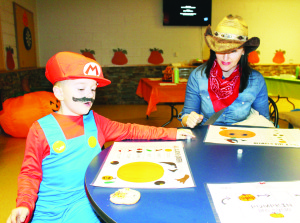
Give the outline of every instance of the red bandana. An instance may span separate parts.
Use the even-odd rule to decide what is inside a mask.
[[[234,100],[238,97],[239,91],[240,79],[239,64],[233,72],[228,78],[224,79],[222,79],[223,74],[221,68],[215,59],[213,66],[210,71],[210,76],[208,80],[208,92],[210,96],[213,106],[215,112],[217,112],[222,109],[232,104]]]

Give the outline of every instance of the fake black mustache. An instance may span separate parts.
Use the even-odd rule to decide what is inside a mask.
[[[95,99],[91,98],[85,98],[87,97],[79,98],[72,97],[72,100],[75,102],[90,102],[94,103]]]

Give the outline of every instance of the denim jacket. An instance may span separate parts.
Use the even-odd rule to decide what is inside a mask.
[[[235,101],[229,106],[228,106],[214,124],[217,125],[228,125],[245,120],[250,113],[251,107],[257,111],[263,116],[268,119],[269,119],[268,93],[265,81],[262,75],[256,70],[252,70],[252,71],[249,77],[248,84],[247,88],[243,92],[239,94]],[[215,113],[208,91],[208,80],[204,71],[205,69],[203,65],[193,70],[189,77],[187,85],[184,105],[183,109],[180,114],[182,118],[177,118],[181,121],[184,116],[191,113],[193,111],[204,116],[203,120],[201,124],[202,125]]]

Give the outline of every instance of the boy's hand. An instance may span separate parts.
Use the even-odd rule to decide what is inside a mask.
[[[191,130],[187,129],[179,129],[177,130],[177,134],[176,138],[179,139],[195,138],[195,136],[192,132]]]
[[[24,222],[29,213],[29,209],[26,207],[19,207],[14,209],[13,209],[11,213],[11,214],[7,220],[7,223],[20,223]]]
[[[186,126],[192,128],[193,128],[197,125],[202,122],[203,118],[203,115],[201,115],[195,112],[191,112],[188,116],[186,122]]]

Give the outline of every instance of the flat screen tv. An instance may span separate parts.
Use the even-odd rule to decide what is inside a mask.
[[[211,16],[212,0],[163,0],[163,25],[166,26],[206,26],[211,24]]]

